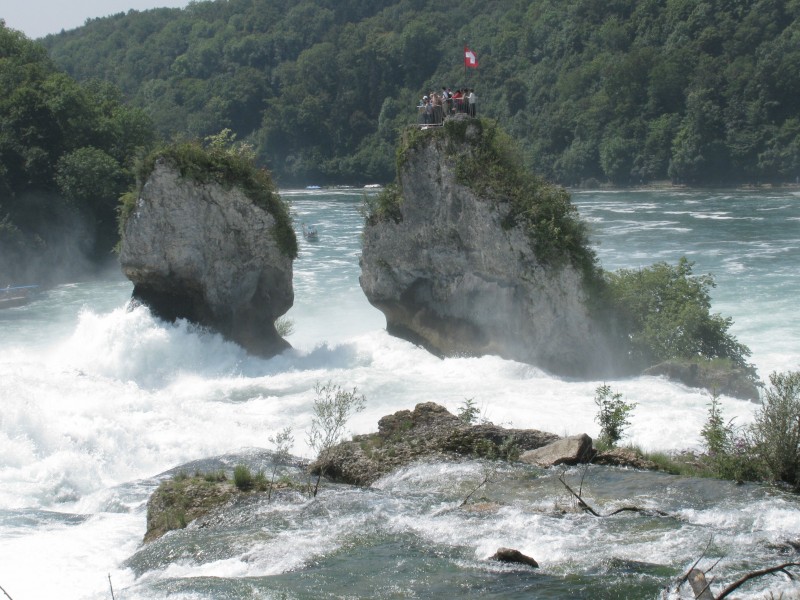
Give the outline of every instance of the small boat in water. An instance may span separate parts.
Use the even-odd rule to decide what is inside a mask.
[[[4,288],[0,288],[0,309],[22,306],[30,302],[35,291],[38,287],[37,285],[17,286],[8,285]]]
[[[311,225],[307,227],[305,223],[302,223],[302,229],[304,238],[309,241],[318,241],[318,232],[315,226]]]

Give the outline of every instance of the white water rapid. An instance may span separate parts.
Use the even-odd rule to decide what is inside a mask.
[[[627,515],[616,520],[593,520],[585,514],[559,515],[553,508],[566,501],[553,475],[510,465],[495,492],[503,507],[491,515],[452,510],[481,473],[479,462],[418,465],[384,478],[367,491],[329,484],[317,500],[299,499],[232,513],[228,534],[186,529],[143,549],[145,503],[162,473],[200,460],[211,466],[268,460],[269,437],[288,425],[295,430],[294,455],[310,457],[303,433],[310,424],[315,383],[330,381],[365,394],[368,407],[349,422],[353,434],[375,431],[379,417],[424,401],[437,401],[455,412],[468,397],[475,400],[487,420],[565,434],[596,433],[594,391],[601,381],[564,381],[531,366],[493,357],[440,359],[413,345],[387,335],[382,314],[368,304],[358,285],[362,190],[285,191],[299,233],[301,221],[318,227],[318,242],[302,240],[295,265],[292,350],[270,360],[255,359],[219,337],[183,323],[172,325],[154,320],[145,308],[126,309],[132,286],[115,273],[104,280],[63,285],[45,292],[29,305],[0,311],[0,584],[14,600],[49,598],[110,599],[109,577],[117,599],[304,598],[333,597],[414,598],[654,598],[699,557],[711,536],[710,556],[723,559],[716,570],[728,582],[747,570],[797,559],[780,554],[781,544],[800,539],[800,504],[795,496],[766,488],[613,469],[597,469],[584,484],[592,500],[607,507],[633,503],[667,511],[673,516],[660,520]],[[800,370],[800,321],[796,315],[800,290],[800,196],[791,192],[628,191],[575,193],[572,197],[591,227],[603,268],[638,267],[688,256],[697,272],[714,274],[713,310],[734,319],[733,333],[750,348],[762,379],[772,371]],[[709,399],[706,393],[650,376],[606,382],[636,405],[627,440],[647,450],[697,449]],[[535,574],[486,562],[498,546],[512,546],[534,556],[543,567]],[[751,421],[756,404],[723,396],[724,417],[742,426]],[[738,596],[755,599],[765,588],[797,598],[797,588],[775,576]],[[668,597],[690,597],[685,589]]]

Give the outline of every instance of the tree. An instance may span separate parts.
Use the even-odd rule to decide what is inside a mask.
[[[316,397],[313,404],[313,414],[311,426],[307,434],[307,443],[317,454],[316,461],[320,464],[315,485],[312,492],[313,496],[317,495],[320,481],[333,447],[341,441],[344,435],[347,422],[352,415],[365,409],[366,397],[358,394],[355,386],[350,393],[329,381],[325,385],[316,382],[315,389]]]

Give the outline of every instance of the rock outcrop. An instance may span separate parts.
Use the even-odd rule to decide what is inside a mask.
[[[182,529],[195,519],[223,506],[235,496],[237,491],[230,481],[209,481],[199,477],[170,479],[161,483],[157,489],[149,498],[147,504],[146,532],[144,538],[145,543],[152,541],[175,529]]]
[[[267,210],[255,204],[242,190],[213,183],[201,183],[181,176],[179,170],[163,159],[158,159],[138,198],[134,211],[126,220],[121,244],[120,261],[123,272],[134,284],[133,298],[149,306],[156,316],[169,320],[182,318],[213,329],[256,355],[273,356],[290,346],[276,331],[274,321],[292,306],[294,297],[292,283],[292,258],[279,247],[274,230],[277,221]]]
[[[403,410],[379,419],[378,433],[355,436],[352,441],[343,442],[332,449],[323,460],[311,464],[312,471],[317,472],[321,469],[325,476],[337,481],[359,485],[367,485],[398,468],[418,460],[451,459],[455,457],[475,458],[480,457],[512,458],[516,453],[544,446],[558,439],[558,435],[530,429],[509,429],[490,424],[469,425],[442,406],[432,402],[417,404],[413,411]]]
[[[448,126],[416,133],[413,144],[406,143],[398,163],[398,197],[391,214],[368,218],[364,230],[360,283],[370,303],[386,314],[387,332],[421,345],[439,356],[493,355],[537,365],[553,373],[572,376],[585,376],[608,372],[612,364],[602,328],[590,314],[582,273],[569,261],[545,261],[535,252],[530,233],[510,218],[512,203],[497,193],[482,194],[464,183],[459,174],[460,160],[473,154],[485,135],[479,120],[470,120],[462,140],[448,134]]]

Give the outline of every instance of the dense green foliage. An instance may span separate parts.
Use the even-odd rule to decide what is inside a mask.
[[[692,275],[692,264],[684,257],[674,266],[664,263],[656,263],[650,267],[637,270],[624,269],[619,271],[606,273],[609,302],[617,316],[624,345],[629,348],[628,358],[633,366],[642,368],[672,359],[696,360],[722,359],[754,376],[755,370],[746,361],[751,351],[728,332],[733,319],[710,313],[710,289],[715,286],[711,275]]]
[[[77,79],[101,78],[116,83],[136,105],[145,109],[165,136],[181,131],[198,138],[228,127],[257,146],[258,154],[282,183],[390,181],[398,126],[414,121],[419,96],[444,86],[477,88],[479,112],[497,119],[523,145],[525,166],[551,180],[568,185],[597,181],[624,184],[666,179],[696,184],[795,180],[800,174],[800,21],[800,3],[795,0],[468,0],[452,3],[424,0],[219,0],[192,2],[185,10],[160,9],[92,20],[84,27],[44,39],[52,58]],[[463,71],[462,51],[464,41],[478,54],[480,70]]]
[[[152,126],[143,111],[123,105],[120,93],[110,84],[90,80],[81,86],[55,67],[42,46],[0,24],[0,274],[11,282],[34,276],[41,282],[53,277],[56,269],[77,271],[79,258],[99,259],[107,257],[116,240],[116,209],[118,196],[133,182],[132,163],[138,150],[149,145],[154,137]]]
[[[139,188],[144,184],[155,166],[156,161],[162,159],[167,161],[180,171],[181,176],[202,183],[217,183],[227,188],[238,187],[258,206],[270,213],[275,220],[274,235],[278,246],[285,255],[293,259],[297,256],[297,242],[287,205],[279,196],[269,173],[264,169],[256,168],[250,146],[234,143],[234,137],[228,129],[218,134],[207,138],[205,145],[197,141],[179,142],[161,146],[154,150],[140,163],[137,175]],[[123,194],[120,212],[120,228],[122,229],[135,204],[138,193]]]

